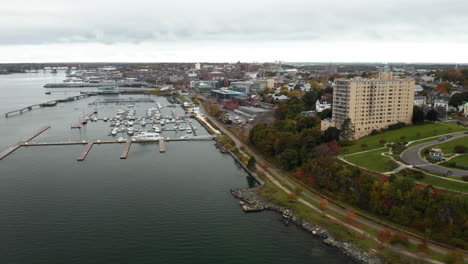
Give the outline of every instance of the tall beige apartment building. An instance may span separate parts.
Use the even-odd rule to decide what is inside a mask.
[[[333,109],[332,120],[322,122],[322,129],[332,126],[340,128],[346,118],[350,118],[355,128],[355,133],[354,137],[357,138],[367,135],[374,129],[378,130],[387,127],[392,124],[399,122],[411,123],[413,111],[415,82],[412,78],[401,79],[394,77],[392,72],[382,72],[378,79],[365,79],[358,77],[351,79],[336,80],[333,96]]]

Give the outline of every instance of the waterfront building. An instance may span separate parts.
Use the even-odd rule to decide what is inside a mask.
[[[357,138],[367,135],[373,130],[377,130],[386,128],[390,125],[398,122],[411,123],[413,110],[415,82],[412,78],[399,79],[398,77],[394,77],[392,72],[381,72],[379,78],[373,79],[365,79],[360,77],[356,77],[352,79],[340,79],[336,80],[336,86],[334,90],[333,101],[333,112],[331,121],[335,127],[340,128],[343,122],[348,118],[350,118],[355,128],[355,133],[354,137]],[[322,128],[324,130],[325,124]]]

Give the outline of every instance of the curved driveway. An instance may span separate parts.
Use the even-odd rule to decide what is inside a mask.
[[[463,133],[453,134],[453,137],[448,140],[440,141],[437,138],[436,140],[424,143],[411,147],[407,149],[400,155],[403,161],[408,164],[421,169],[428,171],[436,172],[446,174],[451,171],[453,176],[461,176],[468,175],[468,171],[447,168],[433,164],[420,157],[419,152],[426,147],[440,143],[444,143],[451,140],[468,135]]]

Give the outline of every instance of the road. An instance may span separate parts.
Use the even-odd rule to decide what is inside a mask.
[[[426,147],[440,143],[444,143],[451,140],[465,136],[468,137],[468,135],[463,133],[455,134],[454,133],[453,137],[448,140],[440,141],[436,139],[436,140],[420,144],[409,148],[402,152],[400,156],[405,163],[426,171],[446,174],[451,170],[453,176],[461,176],[468,175],[468,171],[447,168],[433,164],[429,162],[424,159],[419,155],[420,151]]]
[[[294,189],[295,185],[288,178],[283,176],[283,172],[268,161],[259,153],[252,149],[250,150],[257,161],[257,169],[266,172],[265,174],[269,179],[272,182],[287,193],[290,192],[283,186],[286,185]],[[360,214],[356,213],[357,217],[353,220],[365,226],[378,231],[386,229],[402,231],[402,230],[383,224],[383,225],[371,220],[370,218],[364,217]],[[230,137],[238,147],[247,145],[230,131],[218,120],[206,114],[206,117],[224,134]],[[335,201],[328,199],[330,201],[327,210],[342,216],[346,217],[352,210],[345,208],[341,206],[337,206]],[[326,214],[332,219],[360,233],[365,235],[376,241],[375,237],[363,230],[345,223],[333,216]],[[438,246],[433,245],[433,241],[429,241],[428,247],[432,250],[441,254],[446,254],[447,250]],[[417,245],[424,239],[412,233],[408,240],[413,244]],[[324,199],[305,193],[301,194],[308,199],[318,203]],[[317,208],[301,198],[299,201],[305,204],[313,210],[318,210]],[[412,257],[417,258],[419,257],[410,252],[403,253],[404,250],[398,249],[399,252]],[[428,259],[423,260],[433,263],[442,263],[440,262]],[[267,165],[268,169],[264,170],[259,164]],[[302,186],[315,193],[317,193],[306,186]],[[279,179],[284,184],[282,184],[275,179]],[[468,260],[466,256],[464,260]]]

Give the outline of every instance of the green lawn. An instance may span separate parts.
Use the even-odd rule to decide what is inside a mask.
[[[467,130],[459,125],[451,123],[428,123],[423,125],[417,125],[406,127],[400,129],[389,131],[384,132],[384,133],[372,136],[367,136],[360,138],[351,146],[346,146],[342,147],[341,154],[347,154],[382,147],[387,143],[399,141],[410,141],[432,137],[444,134],[452,133]],[[367,144],[367,147],[362,148],[362,144]],[[385,142],[380,143],[381,140],[385,140]],[[400,139],[403,135],[404,139]]]
[[[362,167],[378,172],[388,172],[393,170],[397,168],[398,166],[392,159],[386,156],[380,154],[389,150],[385,147],[384,149],[380,149],[363,153],[346,156],[345,155],[344,159],[358,166]]]
[[[454,148],[455,146],[460,145],[468,146],[468,135],[462,137],[445,142],[438,143],[432,146],[426,148],[422,150],[430,149],[436,146],[441,148],[443,150],[444,154],[451,154],[455,153]]]
[[[455,162],[456,164],[460,164],[468,166],[468,154],[462,154],[464,155],[460,155],[454,158],[449,160],[449,162]]]
[[[433,185],[433,186],[442,188],[455,191],[468,193],[468,183],[457,182],[448,180],[436,176],[424,175],[426,176],[422,179],[415,180],[418,182],[422,182],[421,183]]]

